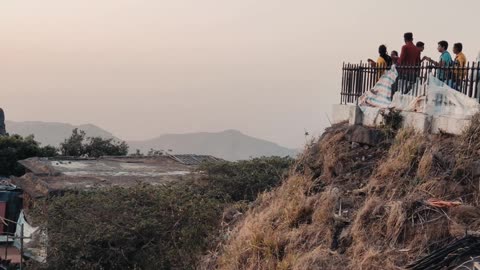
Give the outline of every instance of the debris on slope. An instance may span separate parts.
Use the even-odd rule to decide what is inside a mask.
[[[320,139],[308,147],[282,186],[271,192],[262,195],[229,235],[216,262],[216,269],[401,269],[424,256],[434,253],[466,236],[466,232],[480,232],[479,183],[480,171],[477,166],[480,160],[480,117],[476,116],[472,122],[472,126],[461,136],[417,134],[413,129],[400,129],[392,140],[389,136],[381,136],[381,131],[356,126],[336,125],[328,129]]]

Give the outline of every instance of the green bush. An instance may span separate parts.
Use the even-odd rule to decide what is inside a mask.
[[[14,135],[10,136],[0,136],[0,176],[9,176],[13,175],[18,176],[24,174],[25,170],[17,161],[33,157],[49,157],[57,155],[57,149],[51,146],[41,147],[39,142],[35,141],[33,136],[22,137],[18,135]]]
[[[255,200],[258,194],[279,185],[281,181],[294,161],[294,159],[287,157],[263,157],[245,161],[229,162],[227,161],[208,163],[203,164],[199,169],[207,173],[207,178],[211,186],[216,188],[230,197],[234,201],[246,200],[251,201]]]
[[[67,194],[61,197],[50,198],[43,204],[37,203],[32,213],[35,221],[48,230],[48,269],[198,269],[198,258],[218,241],[223,210],[236,201],[244,200],[253,201],[257,194],[278,185],[292,162],[291,158],[272,157],[235,162],[218,162],[205,164],[200,167],[206,174],[207,181],[185,181],[167,184],[162,186],[138,185],[132,188],[115,188]]]
[[[208,248],[210,238],[218,228],[219,220],[224,204],[195,189],[192,185],[175,184],[167,186],[159,186],[139,185],[133,188],[116,188],[71,194],[49,200],[46,214],[33,216],[43,217],[43,222],[47,227],[49,243],[48,269],[194,269],[199,255]]]

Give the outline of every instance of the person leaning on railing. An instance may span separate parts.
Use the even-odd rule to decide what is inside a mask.
[[[420,59],[421,57],[421,52],[422,54],[425,48],[425,43],[421,41],[419,41],[416,43],[416,47],[419,49],[420,53]]]
[[[427,56],[423,57],[422,61],[425,60],[434,65],[440,68],[437,74],[437,76],[440,80],[445,81],[450,77],[449,74],[443,69],[446,68],[450,67],[453,63],[450,53],[448,51],[448,42],[446,41],[442,41],[438,42],[438,50],[440,54],[440,57],[438,62]]]

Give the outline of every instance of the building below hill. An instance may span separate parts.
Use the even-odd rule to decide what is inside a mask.
[[[212,156],[202,155],[165,155],[152,157],[120,157],[80,158],[65,157],[53,158],[30,158],[18,162],[26,168],[26,174],[21,177],[0,181],[0,219],[5,222],[0,223],[0,267],[22,264],[20,258],[27,257],[38,262],[45,262],[47,257],[47,238],[46,233],[32,223],[29,212],[39,199],[62,195],[68,192],[84,191],[112,187],[131,187],[140,183],[155,185],[162,185],[169,182],[196,179],[202,175],[196,170],[201,163],[220,160]]]
[[[139,183],[145,183],[155,185],[164,184],[168,182],[194,178],[199,175],[194,171],[203,162],[219,160],[213,156],[191,155],[166,155],[153,157],[103,157],[95,159],[85,158],[30,158],[18,162],[26,168],[27,172],[24,176],[12,179],[12,183],[24,191],[24,207],[30,207],[35,199],[48,197],[52,195],[60,195],[68,191],[81,191],[114,186],[125,187],[130,187]]]

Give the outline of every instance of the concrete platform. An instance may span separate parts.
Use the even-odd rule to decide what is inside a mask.
[[[437,134],[441,132],[450,134],[459,135],[468,127],[471,121],[469,117],[447,116],[433,116],[422,113],[414,112],[407,112],[405,111],[400,113],[403,118],[402,127],[412,127],[419,132]],[[357,106],[353,104],[348,104],[346,105],[334,105],[332,114],[334,123],[339,123],[344,121],[348,121],[350,125],[361,125],[369,127],[375,127],[383,124],[384,120],[378,108],[368,107],[363,109],[363,111]]]

